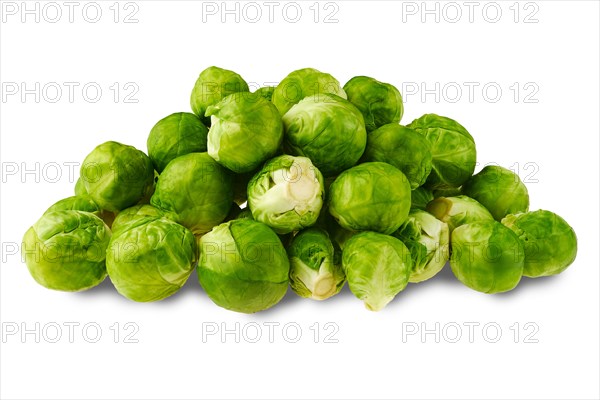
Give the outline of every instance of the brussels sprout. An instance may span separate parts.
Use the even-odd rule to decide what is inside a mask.
[[[55,211],[76,210],[80,211],[84,211],[92,213],[100,213],[101,211],[100,207],[87,195],[76,195],[59,200],[47,209],[44,214]]]
[[[177,158],[170,162],[160,176],[154,194],[151,199],[151,204],[163,211],[173,213],[174,220],[189,229],[195,234],[205,233],[225,219],[233,202],[232,180],[231,173],[221,166],[206,153],[191,153]]]
[[[106,275],[105,256],[111,233],[107,225],[97,216],[89,212],[74,210],[48,211],[24,234],[22,249],[29,272],[36,281],[43,286],[50,289],[65,291],[80,291],[88,289],[97,285],[105,279]]]
[[[222,165],[237,173],[243,173],[252,171],[277,152],[283,139],[283,127],[280,115],[272,103],[257,95],[250,95],[240,96],[235,94],[226,97],[216,104],[207,108],[206,115],[212,117],[212,124],[208,136],[208,154]]]
[[[319,98],[318,94],[333,94],[345,99],[347,98],[346,94],[337,80],[328,73],[324,73],[312,68],[305,68],[292,72],[284,78],[274,90],[272,97],[272,101],[282,115],[286,114],[293,106],[305,98],[311,96],[315,96]]]
[[[345,272],[350,289],[355,296],[363,301],[369,310],[376,311],[383,309],[396,295],[406,287],[411,273],[412,262],[409,250],[399,239],[389,236],[374,232],[361,232],[351,237],[347,242],[342,253],[343,272]]]
[[[76,180],[74,192],[76,196],[88,195],[88,193],[85,187],[85,185],[84,180],[80,177]]]
[[[194,114],[185,112],[178,112],[170,115],[162,119],[156,123],[150,132],[147,142],[148,154],[153,163],[155,169],[160,173],[172,159],[193,152],[203,152],[207,151],[207,138],[208,130],[199,117]]]
[[[528,211],[529,205],[529,195],[526,187],[521,181],[518,175],[509,170],[499,166],[486,166],[478,173],[470,178],[461,188],[462,193],[476,200],[486,207],[498,222],[507,215]]]
[[[287,155],[282,155],[271,160],[254,176],[248,185],[248,204],[254,219],[268,225],[278,233],[283,234],[299,230],[314,225],[319,215],[323,202],[324,191],[322,175],[307,157],[295,157]]]
[[[429,202],[434,199],[432,191],[424,187],[419,187],[411,191],[411,209],[419,209],[424,210]]]
[[[290,286],[299,296],[319,300],[324,300],[338,293],[344,285],[345,278],[339,257],[329,236],[325,230],[317,228],[309,228],[298,233],[293,239],[288,249],[288,253],[290,261]]]
[[[84,183],[85,190],[96,204],[103,209],[115,212],[134,205],[141,200],[153,184],[154,170],[150,158],[134,147],[121,144],[113,141],[109,141],[97,146],[85,159],[81,167],[80,176]]]
[[[213,302],[226,309],[246,313],[252,313],[272,307],[281,300],[287,291],[289,268],[289,262],[285,249],[276,234],[267,225],[248,219],[237,219],[220,225],[215,228],[200,239],[200,261],[197,269],[199,282]]]
[[[486,293],[497,293],[512,290],[519,282],[523,273],[524,259],[523,245],[515,233],[498,222],[493,220],[476,222],[458,227],[451,233],[451,251],[450,264],[453,272],[457,279],[467,286],[475,290]]]
[[[339,97],[333,95],[321,94],[303,99],[283,116],[283,122],[285,130],[284,146],[291,154],[305,156],[311,159],[315,166],[326,176],[335,175],[354,165],[363,154],[366,144],[366,132],[362,115],[351,103]]]
[[[204,115],[208,107],[217,103],[226,96],[237,93],[241,93],[240,97],[249,92],[249,87],[243,78],[238,74],[232,71],[220,68],[215,66],[211,66],[202,71],[196,81],[191,94],[190,103],[192,109],[195,114],[199,116],[202,121],[206,126],[210,126],[210,118]]]
[[[411,193],[408,181],[402,172],[396,168],[388,164],[380,162],[371,162],[361,164],[345,171],[331,184],[329,203],[329,212],[343,228],[351,230],[371,230],[383,233],[390,234],[397,230],[406,219],[410,210],[411,200]]]
[[[432,170],[427,180],[427,186],[433,189],[449,187],[459,187],[473,174],[476,161],[476,148],[473,138],[464,127],[452,119],[434,114],[426,114],[412,122],[407,126],[425,136],[431,144],[432,160]]]
[[[349,101],[355,105],[360,110],[363,115],[367,131],[370,132],[386,124],[393,123],[399,123],[403,114],[403,102],[402,97],[397,88],[390,84],[381,82],[366,76],[356,76],[351,79],[344,85],[343,89],[346,93]]]
[[[442,269],[449,258],[449,238],[450,240],[448,225],[425,211],[414,209],[409,214],[408,218],[400,228],[393,235],[402,241],[410,251],[412,260],[412,268],[409,281],[414,283],[424,281],[433,277]]]
[[[431,146],[428,140],[422,135],[409,128],[396,124],[387,124],[371,132],[367,137],[367,143],[363,159],[366,161],[377,161],[389,163],[397,168],[405,174],[409,181],[412,190],[424,184],[431,171],[432,165]]]
[[[492,221],[493,217],[487,209],[475,200],[463,195],[452,197],[440,197],[433,200],[427,205],[426,210],[440,220],[448,224],[450,234],[456,228],[462,225],[469,224],[480,221]]]
[[[273,100],[272,99],[275,88],[274,86],[266,86],[258,89],[254,92],[256,94],[264,98],[269,101]]]
[[[524,246],[525,257],[524,262],[524,276],[531,277],[549,276],[561,273],[574,261],[577,253],[577,238],[574,231],[566,221],[556,214],[545,210],[540,210],[513,215],[507,215],[501,222],[516,233]]]
[[[117,291],[126,298],[140,302],[157,301],[172,295],[182,287],[190,275],[195,265],[196,257],[196,245],[194,235],[186,228],[166,218],[153,219],[142,217],[136,221],[131,219],[129,224],[121,225],[121,229],[113,234],[107,251],[106,262],[108,274]]]

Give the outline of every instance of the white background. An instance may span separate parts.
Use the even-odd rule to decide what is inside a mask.
[[[296,3],[303,13],[296,24],[294,9],[280,1],[269,22],[269,6],[258,1],[263,18],[256,23],[256,8],[239,8],[239,23],[233,14],[224,16],[222,3],[138,1],[128,5],[98,2],[103,14],[95,24],[81,16],[85,2],[79,2],[69,23],[68,7],[58,2],[63,17],[55,24],[56,7],[38,3],[39,17],[23,14],[21,2],[3,2],[1,34],[1,230],[2,257],[0,298],[2,327],[0,395],[4,398],[310,398],[599,398],[599,262],[598,255],[599,117],[599,3],[557,1],[476,3],[471,17],[466,3],[426,3],[436,14],[424,14],[422,2],[339,1],[320,5],[316,24],[313,1]],[[26,230],[52,202],[72,194],[75,177],[69,176],[68,163],[79,163],[97,144],[113,139],[146,150],[146,136],[155,122],[172,112],[189,111],[189,95],[198,73],[211,64],[234,70],[255,86],[278,81],[292,70],[310,66],[335,75],[343,84],[354,75],[368,75],[394,84],[405,92],[404,124],[430,111],[459,120],[475,136],[480,166],[492,162],[516,169],[529,188],[532,210],[543,208],[559,213],[574,227],[580,240],[577,261],[561,276],[523,281],[512,293],[487,296],[462,286],[447,268],[431,281],[411,285],[380,313],[369,312],[346,288],[338,296],[321,303],[299,298],[292,291],[272,310],[245,316],[216,307],[199,287],[195,273],[179,293],[161,302],[141,305],[119,297],[108,280],[91,291],[75,294],[48,291],[34,282],[15,250]],[[238,322],[240,337],[208,335],[210,328],[235,329]],[[39,103],[33,93],[21,98],[21,82],[31,89],[40,82]],[[81,88],[90,82],[103,90],[98,102],[91,88],[86,100]],[[127,103],[124,96],[137,87],[136,103]],[[65,82],[77,82],[72,103]],[[135,10],[136,23],[124,23],[124,17]],[[54,103],[56,85],[63,87],[62,97]],[[87,6],[87,19],[95,19],[93,6]],[[325,16],[335,10],[334,21],[325,24]],[[103,331],[96,343],[91,343],[98,327]],[[263,335],[259,341],[251,344],[259,327]],[[69,339],[69,323],[78,324]],[[58,326],[62,336],[53,344]],[[120,89],[115,102],[115,81]],[[292,343],[299,327],[302,335]],[[274,333],[269,343],[269,325]]]

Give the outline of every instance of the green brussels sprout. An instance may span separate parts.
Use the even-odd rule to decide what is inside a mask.
[[[84,183],[85,190],[96,204],[101,208],[109,211],[116,212],[134,205],[141,200],[153,184],[154,176],[154,170],[150,158],[141,151],[132,146],[124,145],[113,141],[109,141],[97,146],[85,159],[81,167],[80,176]]]
[[[451,233],[451,252],[450,263],[452,271],[459,281],[473,289],[485,293],[496,293],[509,291],[516,287],[522,277],[524,264],[524,255],[523,246],[518,236],[511,230],[496,221],[492,220],[472,223],[458,227]]]
[[[275,88],[274,86],[266,86],[258,89],[254,92],[256,94],[264,98],[269,101],[273,100],[272,99]]]
[[[89,196],[85,195],[78,195],[74,196],[71,196],[60,200],[55,203],[46,210],[44,214],[55,211],[75,210],[82,211],[99,214],[102,210],[100,208]]]
[[[283,138],[283,127],[280,115],[271,102],[259,96],[253,95],[238,96],[234,94],[224,98],[218,103],[207,108],[206,115],[212,117],[212,124],[208,134],[208,154],[222,165],[237,173],[246,173],[254,170],[278,151]]]
[[[111,235],[109,228],[99,217],[89,212],[65,209],[67,210],[52,211],[45,213],[24,235],[22,249],[26,264],[31,275],[37,282],[46,288],[63,291],[82,291],[93,287],[101,283],[106,278],[106,268],[105,263],[106,251]]]
[[[355,105],[360,110],[363,115],[367,132],[370,132],[386,124],[395,123],[399,123],[403,115],[403,102],[401,94],[397,88],[390,84],[381,82],[366,76],[355,76],[346,83],[343,88],[347,95],[349,101]]]
[[[342,252],[342,260],[343,270],[347,278],[349,288],[356,297],[364,301],[365,305],[369,310],[378,311],[382,309],[401,291],[407,286],[412,267],[410,252],[400,240],[391,236],[369,231],[357,233],[348,240]]]
[[[293,291],[302,297],[318,300],[324,300],[338,293],[345,283],[345,276],[342,269],[341,262],[333,244],[325,230],[318,228],[309,228],[298,233],[292,240],[288,250],[290,265],[290,285]]]
[[[335,175],[356,164],[364,152],[366,144],[366,132],[362,115],[356,107],[349,102],[337,96],[324,94],[305,98],[287,112],[283,117],[283,122],[285,131],[284,146],[290,154],[305,156],[311,159],[314,165],[326,176]]]
[[[404,223],[393,235],[399,239],[406,245],[410,252],[412,260],[412,267],[409,282],[417,283],[431,278],[441,271],[449,258],[449,242],[450,238],[448,225],[427,212],[416,209],[410,211],[408,218]]]
[[[193,111],[202,121],[206,126],[210,126],[210,118],[204,115],[208,107],[217,103],[226,96],[237,93],[241,96],[250,91],[248,85],[240,75],[232,71],[220,68],[215,66],[211,66],[202,71],[196,81],[191,94],[190,104]]]
[[[315,224],[322,206],[324,193],[323,178],[318,169],[313,166],[311,160],[305,157],[297,157],[286,155],[282,155],[267,162],[248,184],[248,205],[255,220],[265,223],[279,234],[284,234],[299,230]]]
[[[154,194],[151,199],[151,204],[163,211],[171,213],[174,220],[189,229],[195,234],[205,233],[225,219],[233,202],[232,180],[231,173],[216,162],[206,153],[191,153],[177,158],[170,162],[160,176]]]
[[[457,227],[479,221],[491,221],[495,219],[486,208],[475,200],[466,196],[460,196],[451,197],[439,197],[430,202],[426,207],[426,211],[433,215],[438,219],[448,224],[450,234]]]
[[[157,301],[172,295],[182,287],[190,275],[195,266],[196,258],[196,244],[194,236],[188,229],[166,218],[155,219],[142,217],[136,221],[131,219],[129,224],[121,225],[121,229],[114,233],[110,241],[106,259],[106,264],[109,277],[119,293],[128,299],[140,302]]]
[[[431,145],[432,159],[432,170],[427,180],[426,185],[433,189],[452,187],[459,187],[473,174],[476,162],[476,148],[473,138],[464,127],[452,119],[434,114],[426,114],[411,122],[408,127],[425,136]]]
[[[523,243],[525,255],[523,275],[529,277],[538,277],[558,274],[565,270],[575,259],[577,252],[577,238],[574,231],[566,221],[557,214],[544,210],[515,214],[511,214],[502,219],[502,224],[514,231]]]
[[[419,209],[424,210],[429,202],[434,199],[433,194],[431,190],[424,187],[419,187],[411,191],[411,209]]]
[[[157,122],[151,130],[147,142],[148,154],[153,163],[155,169],[160,173],[172,159],[193,152],[203,152],[207,151],[207,140],[208,130],[199,117],[194,114],[186,112],[178,112],[170,115]]]
[[[516,213],[527,212],[529,208],[529,195],[526,187],[521,181],[518,175],[508,169],[498,166],[486,166],[478,173],[472,176],[461,188],[462,193],[476,200],[488,209],[495,219],[499,221],[507,215]]]
[[[274,90],[272,97],[272,101],[282,115],[286,114],[293,106],[305,98],[311,96],[315,96],[319,99],[318,94],[333,94],[345,99],[347,98],[346,94],[337,80],[328,73],[324,73],[312,68],[305,68],[291,72],[285,77]]]
[[[76,196],[79,196],[88,195],[88,193],[85,187],[85,185],[84,180],[80,177],[76,180],[74,192]]]
[[[289,261],[286,252],[278,236],[266,225],[250,219],[236,219],[220,225],[215,228],[200,239],[200,261],[197,269],[199,281],[205,291],[214,303],[226,309],[244,313],[252,313],[272,307],[282,299],[288,288]]]
[[[380,162],[368,162],[349,169],[340,174],[330,187],[329,212],[343,228],[356,231],[363,230],[370,230],[390,234],[397,230],[407,218],[411,203],[411,191],[408,181],[402,172],[389,164]]]
[[[431,146],[428,140],[422,135],[409,128],[396,124],[388,124],[380,127],[370,133],[367,137],[367,143],[363,159],[366,161],[376,161],[385,162],[394,166],[404,173],[410,183],[411,189],[415,189],[424,184],[432,169],[432,163]]]

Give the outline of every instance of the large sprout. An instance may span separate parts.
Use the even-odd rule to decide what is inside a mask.
[[[265,223],[280,234],[284,234],[299,230],[314,225],[316,222],[323,204],[324,191],[322,174],[313,165],[308,158],[283,155],[271,160],[253,177],[248,186],[248,204],[255,220]]]
[[[112,236],[107,253],[106,262],[108,274],[117,291],[126,298],[140,302],[157,301],[172,295],[180,289],[187,280],[195,266],[196,258],[196,245],[194,235],[186,228],[166,218],[151,219],[141,216],[137,221],[134,217],[127,223],[122,224],[120,229]]]
[[[448,224],[450,233],[456,228],[463,225],[481,221],[492,221],[493,217],[485,207],[470,197],[461,195],[453,197],[439,197],[430,202],[426,207],[426,211],[430,213],[440,220]]]
[[[368,135],[366,149],[363,157],[365,161],[377,161],[389,163],[397,168],[405,174],[410,183],[411,189],[415,189],[424,184],[432,169],[432,163],[431,146],[428,140],[424,136],[409,128],[396,124],[388,124],[380,127],[372,132]]]
[[[282,115],[286,114],[293,106],[305,98],[311,96],[322,94],[333,94],[345,99],[347,98],[346,94],[337,80],[331,75],[312,68],[304,68],[292,72],[283,79],[274,90],[272,97],[272,101]]]
[[[498,222],[493,221],[476,222],[458,227],[451,234],[451,253],[450,264],[453,272],[457,279],[470,288],[485,293],[496,293],[512,290],[519,282],[523,273],[524,259],[523,245],[515,233]]]
[[[157,122],[151,130],[147,142],[148,154],[153,163],[154,167],[159,173],[162,172],[168,163],[175,158],[193,152],[205,152],[207,149],[207,138],[208,130],[199,117],[194,114],[185,112],[179,112],[171,114]]]
[[[404,110],[402,97],[398,89],[391,84],[378,81],[376,79],[365,76],[355,76],[346,83],[343,88],[347,95],[349,101],[355,105],[361,112],[364,118],[367,131],[370,132],[386,124],[400,122]]]
[[[574,231],[568,223],[558,215],[552,212],[544,210],[515,214],[511,214],[502,219],[502,223],[516,233],[524,246],[525,257],[523,274],[528,277],[536,277],[554,275],[563,272],[575,259],[577,252],[577,238]]]
[[[322,94],[308,97],[304,99],[290,109],[283,117],[283,122],[285,131],[284,146],[291,154],[309,157],[314,164],[326,177],[335,175],[356,164],[364,152],[366,144],[366,132],[362,115],[356,107],[346,100],[334,95]]]
[[[232,178],[231,173],[216,162],[206,153],[191,153],[177,158],[170,162],[160,176],[154,194],[151,199],[151,204],[165,212],[171,213],[175,221],[185,226],[195,234],[205,233],[225,219],[233,202]]]
[[[22,245],[22,250],[29,272],[38,283],[46,288],[63,291],[81,291],[96,286],[106,278],[106,268],[105,263],[106,251],[111,235],[109,228],[99,217],[90,212],[74,210],[61,210],[47,212],[25,233]]]
[[[449,238],[450,240],[448,225],[427,212],[413,208],[409,214],[408,218],[398,230],[393,235],[402,241],[410,251],[412,260],[412,267],[409,282],[420,282],[431,278],[440,272],[449,258]]]
[[[288,285],[289,261],[285,250],[278,236],[266,225],[250,219],[236,219],[220,225],[215,228],[200,239],[200,260],[198,266],[198,274],[199,282],[213,302],[226,309],[246,313],[252,313],[272,307],[282,299],[286,292]]]
[[[473,174],[476,162],[476,148],[473,138],[464,127],[452,119],[434,114],[426,114],[411,122],[408,127],[424,135],[431,144],[432,162],[432,170],[427,180],[427,184],[431,189],[450,187],[459,187]]]
[[[109,141],[97,146],[84,160],[80,170],[80,178],[83,182],[85,190],[95,203],[102,209],[115,212],[134,205],[140,201],[152,188],[154,180],[154,169],[150,158],[136,148],[113,141]]]
[[[249,87],[245,80],[238,74],[232,71],[220,68],[215,66],[211,66],[202,71],[196,81],[191,94],[190,103],[193,112],[200,117],[205,125],[210,126],[210,118],[204,115],[208,107],[217,103],[226,96],[239,92],[239,96],[245,96],[249,91]]]
[[[237,173],[246,173],[254,170],[279,150],[283,137],[283,127],[280,115],[274,105],[269,101],[255,94],[247,94],[243,96],[234,94],[224,98],[219,102],[207,108],[206,115],[211,117],[211,127],[208,134],[208,154],[223,166]]]
[[[370,162],[361,164],[345,171],[337,177],[331,186],[329,196],[329,212],[343,228],[356,231],[369,230],[390,234],[397,230],[406,219],[410,210],[411,200],[411,193],[408,181],[402,172],[389,164],[380,162]]]
[[[342,253],[342,265],[351,291],[358,298],[364,301],[365,305],[369,310],[378,311],[382,309],[401,291],[405,288],[408,282],[412,267],[412,262],[409,250],[398,238],[374,232],[361,232],[351,237],[347,242]]]
[[[338,293],[344,284],[345,278],[342,268],[339,248],[337,249],[325,230],[318,228],[309,228],[298,233],[292,240],[287,250],[290,261],[290,286],[299,296],[319,300],[324,300]]]
[[[498,166],[486,166],[478,173],[470,178],[461,188],[462,193],[476,200],[488,209],[495,219],[499,221],[507,215],[529,211],[529,197],[527,188],[522,182],[517,174],[505,168]]]

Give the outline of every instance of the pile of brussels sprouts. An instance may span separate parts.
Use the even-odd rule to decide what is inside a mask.
[[[193,113],[177,112],[158,121],[147,136],[148,155],[136,148],[113,141],[100,144],[83,160],[74,195],[53,204],[25,234],[23,248],[26,264],[35,281],[48,288],[65,291],[81,291],[98,285],[108,275],[120,295],[139,302],[158,301],[179,291],[196,267],[200,284],[216,305],[248,314],[272,307],[282,299],[289,287],[300,296],[320,300],[336,295],[347,281],[350,289],[371,310],[380,310],[409,284],[432,279],[448,262],[457,279],[474,290],[486,293],[510,291],[522,278],[559,274],[574,261],[578,247],[574,231],[561,217],[547,210],[529,211],[529,191],[514,172],[499,166],[487,166],[474,176],[476,148],[473,136],[459,123],[446,117],[428,113],[406,125],[399,125],[403,112],[402,94],[393,86],[362,75],[352,78],[342,87],[332,75],[308,68],[292,72],[276,87],[264,87],[252,93],[240,74],[213,66],[201,73],[190,96]]]

